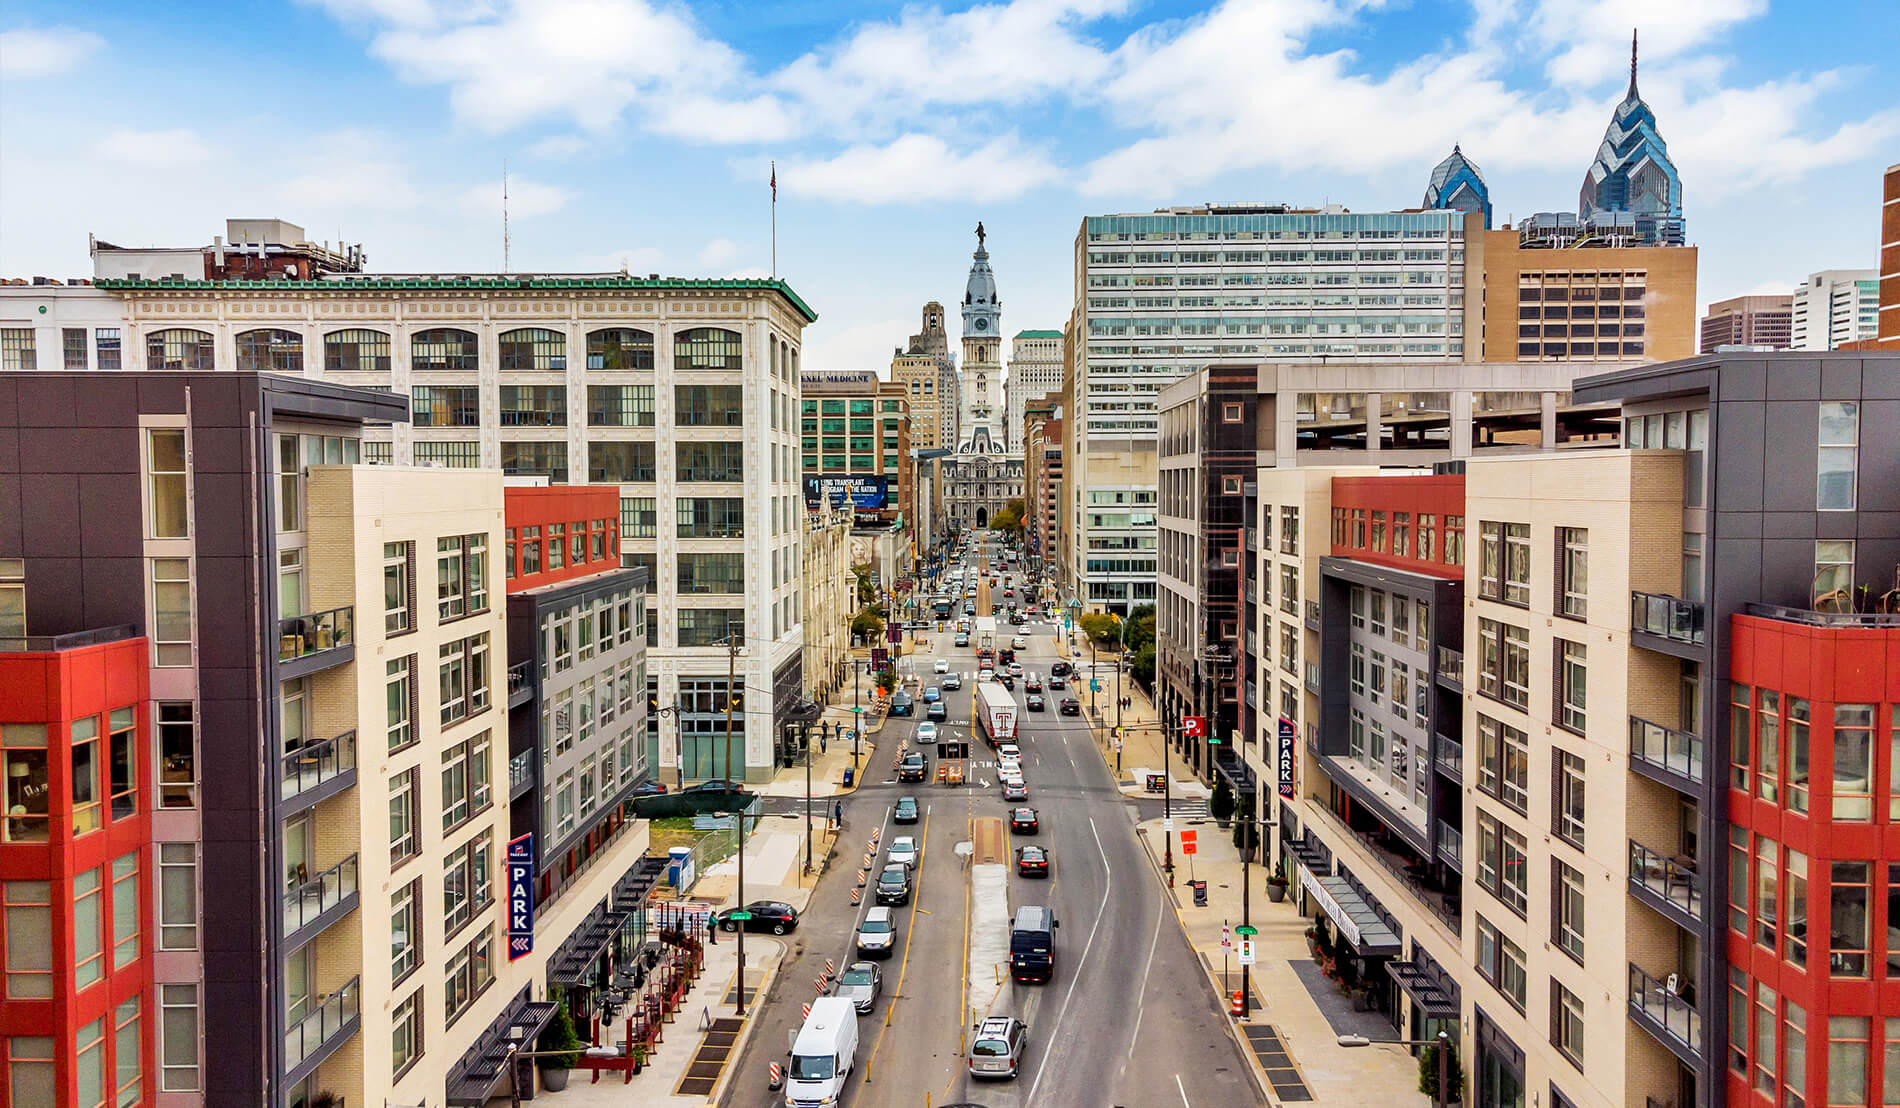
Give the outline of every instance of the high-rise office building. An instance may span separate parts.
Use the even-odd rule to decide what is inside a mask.
[[[1758,346],[1773,349],[1787,349],[1791,343],[1792,315],[1792,296],[1786,295],[1736,297],[1710,304],[1700,326],[1700,353],[1711,353],[1721,346]]]
[[[1643,243],[1678,246],[1686,242],[1681,181],[1659,129],[1654,113],[1638,92],[1636,39],[1633,32],[1629,82],[1626,96],[1618,105],[1579,190],[1578,216],[1586,225],[1608,227],[1627,226]]]
[[[891,380],[905,384],[908,393],[913,441],[919,449],[952,449],[957,445],[961,414],[961,390],[954,359],[949,352],[942,304],[932,300],[922,307],[922,330],[910,337],[908,343],[894,352],[891,368]]]
[[[1793,290],[1792,301],[1791,349],[1821,351],[1837,349],[1849,343],[1876,338],[1879,326],[1879,273],[1872,269],[1828,270],[1815,272]]]
[[[1013,453],[1022,453],[1026,432],[1025,407],[1060,389],[1063,362],[1062,333],[1058,330],[1026,330],[1017,333],[1013,340],[1007,380],[1008,408],[1008,450]]]

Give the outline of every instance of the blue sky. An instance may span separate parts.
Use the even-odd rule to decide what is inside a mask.
[[[986,223],[1008,330],[1062,326],[1072,302],[1072,243],[1083,215],[1210,201],[1254,200],[1384,210],[1417,205],[1429,171],[1456,140],[1486,172],[1498,218],[1574,208],[1579,183],[1627,80],[1629,29],[1642,27],[1641,85],[1683,176],[1689,236],[1700,246],[1700,299],[1788,288],[1813,269],[1875,265],[1880,169],[1900,158],[1900,6],[1893,0],[1225,0],[1014,0],[969,4],[610,0],[300,0],[285,4],[92,0],[85,4],[0,1],[0,276],[86,274],[86,234],[127,245],[205,243],[227,216],[278,216],[304,225],[313,238],[363,242],[377,271],[501,268],[500,173],[509,162],[515,270],[629,269],[684,277],[766,273],[771,264],[768,162],[779,165],[778,268],[822,316],[806,335],[809,368],[885,368],[927,299],[959,300],[978,219]]]

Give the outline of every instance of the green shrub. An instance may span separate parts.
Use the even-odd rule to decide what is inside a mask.
[[[563,1000],[538,1038],[535,1049],[540,1052],[554,1051],[563,1053],[545,1054],[535,1060],[542,1069],[571,1069],[578,1065],[580,1050],[586,1045],[580,1040],[568,1010],[567,1002]]]

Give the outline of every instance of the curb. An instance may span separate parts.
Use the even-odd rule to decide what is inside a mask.
[[[770,1002],[780,979],[780,968],[788,951],[787,945],[779,939],[771,939],[778,948],[778,954],[769,967],[765,967],[765,976],[755,996],[751,1007],[728,1055],[729,1060],[706,1100],[706,1104],[715,1105],[720,1103],[731,1081],[737,1072],[737,1060],[743,1053],[758,1022],[755,1016],[764,1005]],[[743,989],[743,978],[739,985]]]

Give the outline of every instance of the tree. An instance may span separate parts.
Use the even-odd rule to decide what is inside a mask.
[[[852,571],[856,578],[858,591],[858,599],[861,606],[874,603],[877,598],[877,592],[875,587],[871,582],[871,570],[868,563],[853,566]]]
[[[989,526],[991,530],[1003,533],[1011,536],[1020,537],[1023,531],[1022,516],[1022,501],[1012,500],[992,517]]]
[[[869,640],[875,640],[884,630],[885,622],[877,609],[872,607],[866,607],[858,612],[851,622],[850,630],[853,635]]]
[[[1217,780],[1209,800],[1209,810],[1216,820],[1223,824],[1233,817],[1237,802],[1231,787],[1224,778]]]
[[[1434,1043],[1424,1047],[1419,1054],[1419,1070],[1418,1091],[1426,1096],[1436,1098],[1438,1094],[1438,1045]],[[1466,1075],[1459,1056],[1457,1041],[1455,1036],[1447,1041],[1447,1084],[1451,1102],[1462,1103],[1466,1086]]]
[[[1080,617],[1079,623],[1083,631],[1099,646],[1104,646],[1116,640],[1119,632],[1119,620],[1114,615],[1106,613],[1086,613]]]
[[[1145,689],[1152,689],[1154,685],[1155,663],[1156,654],[1154,641],[1150,641],[1143,644],[1135,655],[1130,667],[1134,677]]]
[[[1142,604],[1133,609],[1129,618],[1129,625],[1125,637],[1129,650],[1138,652],[1144,645],[1152,645],[1155,641],[1156,610],[1154,604]]]

